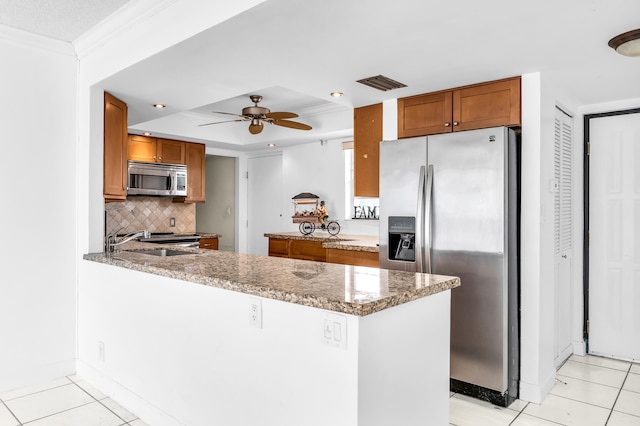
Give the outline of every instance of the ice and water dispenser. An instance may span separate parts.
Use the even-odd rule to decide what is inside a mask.
[[[388,252],[389,260],[415,262],[415,217],[397,216],[390,216],[388,219],[388,236],[389,248]]]

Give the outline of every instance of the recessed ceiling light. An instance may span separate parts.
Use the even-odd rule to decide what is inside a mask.
[[[635,57],[640,56],[640,29],[636,29],[619,35],[613,38],[609,41],[608,45],[612,48],[618,53],[627,56]]]
[[[153,104],[153,107],[159,109],[165,108],[166,106],[167,105],[156,103],[158,104]]]
[[[151,136],[152,133],[148,132],[144,132],[143,135],[146,136]]]
[[[277,145],[273,143],[270,143],[266,145],[269,147],[274,147]]]
[[[332,92],[329,94],[333,97],[342,97],[344,95],[343,92],[335,91],[333,92]]]

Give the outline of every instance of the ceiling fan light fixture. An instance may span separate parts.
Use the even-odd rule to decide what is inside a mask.
[[[264,127],[262,122],[258,119],[257,118],[253,118],[250,125],[249,126],[249,132],[252,134],[258,134],[262,132],[263,128]]]
[[[640,56],[640,28],[635,30],[629,31],[619,35],[611,39],[607,44],[612,48],[618,53],[625,56],[636,57]]]

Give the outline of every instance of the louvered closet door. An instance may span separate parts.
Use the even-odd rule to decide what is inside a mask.
[[[589,353],[617,358],[640,361],[640,113],[594,118],[590,119],[589,228],[591,237],[589,247]]]
[[[573,119],[562,111],[557,108],[555,121],[554,144],[554,243],[555,265],[555,322],[556,326],[555,341],[555,362],[557,367],[572,353],[571,330],[571,293],[573,278],[572,260],[573,256],[573,228],[572,215],[573,203],[572,199],[573,187],[572,151],[573,143]]]

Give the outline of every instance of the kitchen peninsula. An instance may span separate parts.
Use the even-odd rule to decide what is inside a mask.
[[[84,278],[79,291],[79,374],[112,395],[153,425],[257,424],[266,425],[350,425],[354,426],[448,424],[450,289],[461,285],[458,278],[289,259],[194,249],[187,254],[168,257],[152,256],[131,250],[111,255],[100,253],[85,255],[80,270]]]

